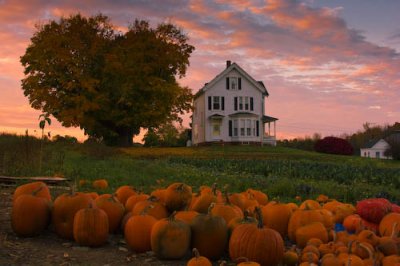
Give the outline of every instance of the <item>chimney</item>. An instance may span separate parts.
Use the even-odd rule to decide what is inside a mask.
[[[226,66],[227,68],[230,67],[231,63],[231,61],[229,60],[227,61],[226,62]]]

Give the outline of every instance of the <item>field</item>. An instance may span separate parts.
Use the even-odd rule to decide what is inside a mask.
[[[42,172],[39,173],[40,141],[31,137],[4,135],[0,137],[0,175],[11,176],[49,176],[60,175],[70,179],[76,184],[80,180],[108,179],[109,187],[105,192],[112,192],[121,185],[129,184],[145,192],[168,185],[173,182],[184,182],[192,186],[195,192],[201,185],[209,185],[216,183],[219,188],[227,187],[230,192],[242,191],[248,188],[257,188],[268,194],[270,198],[278,198],[282,201],[291,201],[297,196],[304,198],[314,198],[321,194],[344,201],[354,203],[358,200],[370,197],[384,197],[398,203],[400,196],[400,161],[366,159],[354,156],[340,156],[323,154],[280,147],[226,146],[211,147],[151,148],[136,147],[123,149],[111,148],[98,144],[44,143]],[[89,186],[78,188],[78,190],[94,190]]]
[[[368,159],[352,156],[336,156],[279,147],[224,146],[212,147],[170,148],[150,148],[136,147],[123,149],[106,147],[97,143],[83,144],[63,142],[45,142],[43,146],[42,167],[40,172],[40,140],[25,136],[0,135],[0,176],[63,176],[71,180],[62,187],[51,187],[53,198],[69,189],[65,186],[73,186],[79,191],[95,191],[90,182],[96,179],[107,179],[110,187],[98,193],[113,193],[119,186],[129,184],[142,191],[148,193],[155,189],[165,187],[174,182],[183,182],[191,185],[195,193],[203,185],[217,184],[220,189],[226,189],[230,192],[237,192],[252,188],[258,189],[266,193],[270,199],[278,199],[284,202],[299,202],[298,195],[303,199],[316,198],[320,193],[342,201],[354,203],[358,200],[370,197],[385,197],[399,204],[400,194],[400,162]],[[138,265],[185,265],[191,254],[187,254],[184,259],[177,261],[158,260],[152,252],[137,254],[129,250],[120,233],[111,235],[106,245],[98,248],[82,247],[72,241],[64,240],[56,236],[51,228],[41,235],[33,238],[18,238],[10,227],[11,200],[13,191],[18,183],[11,186],[0,183],[0,265],[119,265],[123,264]],[[88,180],[87,185],[79,186],[79,180]],[[229,266],[236,265],[225,256]],[[220,265],[215,261],[213,265]]]

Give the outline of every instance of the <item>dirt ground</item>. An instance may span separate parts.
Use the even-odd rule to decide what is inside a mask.
[[[110,235],[107,245],[97,248],[91,248],[80,246],[76,243],[59,238],[50,228],[46,232],[39,236],[31,238],[23,238],[17,237],[11,228],[10,218],[12,205],[12,193],[16,187],[4,186],[0,184],[0,266],[17,265],[102,265],[142,265],[147,266],[164,265],[169,266],[174,265],[178,266],[185,265],[190,258],[190,253],[183,260],[173,261],[158,260],[151,251],[144,254],[138,254],[130,251],[125,242],[122,235]],[[219,265],[215,261],[213,265]]]

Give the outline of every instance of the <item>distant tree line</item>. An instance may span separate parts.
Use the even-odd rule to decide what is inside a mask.
[[[398,121],[392,125],[383,125],[385,126],[375,125],[367,122],[363,124],[363,129],[356,132],[350,135],[342,135],[338,137],[348,142],[353,149],[353,155],[360,155],[360,149],[367,143],[372,140],[384,139],[390,144],[390,148],[385,153],[386,156],[391,156],[395,159],[400,160],[400,141],[399,137],[396,138],[390,137],[393,132],[400,131],[400,124]],[[320,133],[315,133],[312,137],[308,136],[304,138],[297,138],[290,140],[287,139],[278,141],[278,145],[280,146],[312,151],[319,150],[321,153],[321,147],[326,148],[332,143],[341,143],[339,146],[343,148],[343,153],[341,153],[336,150],[335,152],[332,151],[327,153],[345,154],[349,154],[349,147],[342,142],[336,139],[329,139],[329,137],[322,139]],[[325,143],[320,144],[323,139]]]

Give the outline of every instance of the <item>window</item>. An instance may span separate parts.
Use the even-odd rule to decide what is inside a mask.
[[[240,121],[240,136],[245,136],[245,121],[246,120],[242,119]]]
[[[214,96],[213,99],[213,110],[219,110],[220,108],[220,97],[218,96]]]
[[[249,119],[247,119],[246,122],[246,130],[247,136],[251,136],[251,122],[253,122]]]
[[[239,97],[239,110],[243,110],[243,97]]]
[[[245,110],[249,110],[249,97],[245,97]]]
[[[380,158],[380,152],[378,151],[376,151],[376,158]]]
[[[237,90],[238,88],[238,81],[237,77],[231,77],[229,78],[230,82],[230,89],[233,90]]]
[[[254,106],[253,101],[253,97],[243,96],[237,96],[239,97],[234,97],[234,110],[249,110],[253,111]]]
[[[224,97],[220,96],[208,96],[208,110],[224,110]]]
[[[233,120],[233,136],[238,136],[238,120],[234,119],[236,120]]]

